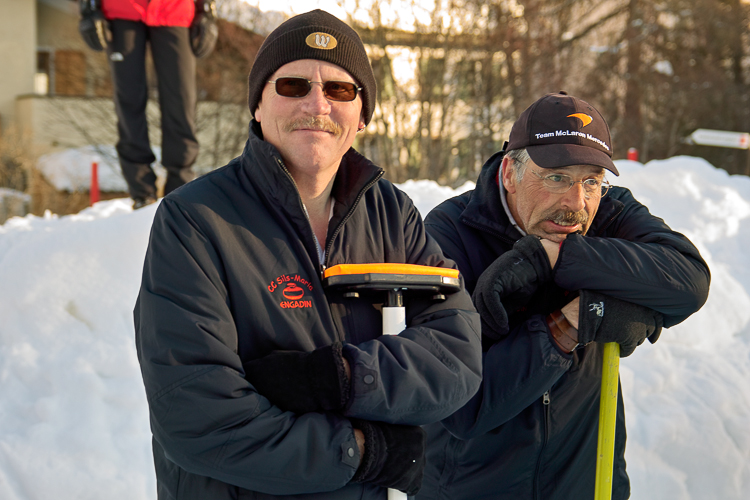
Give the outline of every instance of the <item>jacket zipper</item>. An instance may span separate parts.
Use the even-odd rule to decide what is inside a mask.
[[[365,192],[369,190],[385,173],[381,170],[376,176],[361,189],[349,210],[336,227],[330,236],[326,245],[325,262],[321,264],[321,277],[327,266],[328,261],[330,257],[330,253],[332,248],[333,242],[343,226],[351,216],[358,205]]]
[[[326,245],[325,262],[319,262],[319,278],[322,282],[324,271],[325,271],[334,239],[345,223],[351,216],[365,192],[370,188],[384,175],[384,171],[381,170],[375,177],[360,190],[357,197],[347,213],[342,220],[337,226]],[[303,213],[305,214],[312,235],[315,240],[316,237],[307,212],[302,201],[297,185],[284,163],[282,159],[274,156],[275,160],[298,192],[298,200]],[[337,332],[337,335],[343,342],[344,336],[341,332]]]
[[[324,262],[320,263],[320,280],[322,281],[329,260],[333,242],[343,226],[351,216],[358,205],[364,193],[368,190],[384,175],[384,171],[382,171],[377,175],[360,190],[356,199],[348,211],[336,227],[328,239],[326,245]],[[337,336],[341,341],[345,340],[344,332],[337,332]],[[348,321],[352,321],[351,315],[347,314]],[[351,325],[352,331],[356,331],[355,325]]]
[[[550,391],[548,390],[543,394],[542,399],[544,418],[544,434],[542,444],[539,453],[537,463],[533,480],[534,480],[533,490],[534,490],[533,499],[538,500],[540,496],[539,478],[543,453],[547,443],[549,434],[550,416]]]
[[[277,157],[274,157],[280,167],[297,191],[299,193],[299,190],[291,174],[286,167],[282,159]],[[309,216],[300,195],[298,194],[298,199],[300,208],[305,215],[307,221],[312,235],[314,240],[316,237],[310,221]],[[320,262],[320,267],[324,269],[326,267]],[[317,248],[314,241],[313,240],[314,248]],[[315,254],[317,260],[317,251]],[[322,276],[322,270],[321,272],[321,278]]]

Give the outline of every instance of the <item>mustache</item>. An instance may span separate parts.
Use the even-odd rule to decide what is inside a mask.
[[[324,131],[336,135],[340,135],[342,131],[342,127],[337,123],[327,118],[323,118],[312,116],[294,119],[288,122],[284,125],[284,130],[287,132],[291,132],[298,129],[308,129]]]
[[[552,210],[543,215],[543,220],[549,220],[557,224],[566,225],[573,225],[578,224],[585,225],[589,219],[588,213],[584,210],[578,211],[579,212],[560,210]]]

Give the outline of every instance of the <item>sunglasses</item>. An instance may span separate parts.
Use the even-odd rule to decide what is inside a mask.
[[[330,101],[347,102],[353,101],[362,88],[351,82],[337,81],[315,82],[299,77],[283,77],[273,81],[266,82],[275,84],[276,93],[284,97],[297,98],[302,98],[306,96],[312,91],[312,83],[321,84],[324,96]]]

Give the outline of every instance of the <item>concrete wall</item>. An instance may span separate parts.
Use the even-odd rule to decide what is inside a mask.
[[[116,120],[112,98],[63,97],[26,95],[18,98],[17,103],[18,116],[17,122],[25,137],[30,138],[34,156],[89,144],[113,144],[117,141]],[[149,108],[150,115],[155,111]]]
[[[68,0],[38,0],[37,5],[37,43],[40,48],[49,47],[85,51],[90,51],[83,41],[78,32],[78,24],[79,18],[78,3]]]
[[[27,95],[18,99],[18,121],[26,137],[30,138],[33,156],[88,145],[114,145],[117,140],[116,118],[112,98],[48,96]],[[197,171],[202,172],[222,166],[241,152],[247,137],[250,114],[246,106],[199,101],[197,109],[198,140],[202,148],[195,165]],[[158,102],[150,100],[147,109],[151,144],[156,147],[161,146],[160,117]]]
[[[9,127],[15,119],[15,96],[32,93],[34,88],[34,76],[36,69],[36,50],[37,44],[36,25],[36,12],[37,2],[33,0],[0,0],[0,52],[2,61],[0,75],[0,123],[3,130]]]

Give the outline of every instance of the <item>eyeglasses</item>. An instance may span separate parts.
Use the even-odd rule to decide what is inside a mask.
[[[575,181],[569,176],[564,174],[554,173],[543,176],[529,167],[529,170],[541,180],[543,185],[549,192],[557,194],[567,193],[574,184],[580,183],[583,188],[585,197],[588,198],[591,196],[602,197],[607,193],[610,187],[609,182],[605,179],[600,180],[595,178],[590,178],[579,181]]]
[[[353,101],[362,88],[351,82],[337,81],[315,82],[299,77],[283,77],[273,81],[266,82],[275,84],[275,89],[278,94],[285,97],[296,98],[302,98],[306,96],[311,92],[313,83],[322,85],[323,94],[329,101],[346,102]]]

